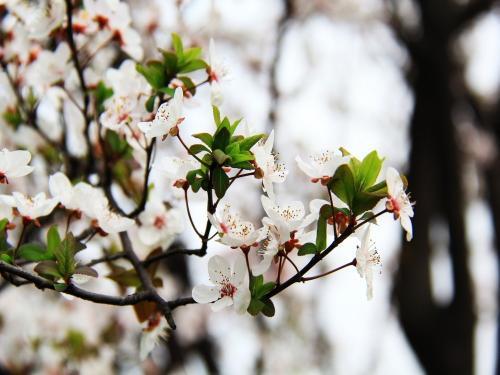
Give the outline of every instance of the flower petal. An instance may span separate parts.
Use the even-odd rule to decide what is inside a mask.
[[[198,303],[204,304],[213,302],[217,300],[220,296],[220,292],[218,288],[214,286],[209,286],[201,284],[194,287],[192,291],[192,296],[194,300]]]
[[[226,259],[218,255],[214,255],[216,256],[211,257],[208,263],[208,271],[210,280],[215,284],[220,284],[223,282],[228,281],[231,277],[231,269],[229,264]]]

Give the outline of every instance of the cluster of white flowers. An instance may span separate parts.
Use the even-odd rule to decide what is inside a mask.
[[[219,242],[233,248],[239,248],[246,251],[254,247],[261,260],[251,267],[252,275],[260,275],[266,273],[280,251],[285,255],[295,248],[299,248],[311,238],[312,233],[304,230],[318,219],[320,208],[329,202],[319,199],[311,200],[310,205],[310,212],[307,216],[302,202],[296,201],[285,204],[277,204],[272,183],[284,182],[287,172],[283,164],[276,164],[272,148],[274,132],[266,140],[256,145],[252,150],[255,156],[257,173],[263,180],[263,191],[268,194],[261,197],[262,206],[267,216],[262,219],[263,227],[256,229],[252,223],[241,220],[239,214],[231,210],[229,205],[225,205],[220,216],[208,214],[208,218],[219,234]],[[214,256],[208,264],[210,279],[216,286],[210,287],[203,285],[193,288],[193,298],[199,303],[217,302],[212,305],[213,310],[218,310],[222,307],[234,304],[237,311],[242,313],[247,310],[240,304],[250,302],[249,298],[240,298],[242,282],[248,278],[250,267],[243,267],[244,257],[238,257],[237,264],[232,271],[227,262],[219,256]],[[399,219],[403,228],[407,233],[406,239],[410,241],[412,237],[412,226],[413,208],[399,173],[393,168],[387,168],[385,183],[387,187],[386,210],[393,213],[395,219]],[[328,184],[339,166],[349,163],[350,157],[337,154],[331,151],[327,151],[310,156],[311,161],[308,165],[298,156],[296,160],[299,168],[315,183],[320,182],[324,185]],[[367,286],[367,296],[370,300],[373,295],[373,268],[380,264],[380,258],[371,237],[371,226],[369,223],[363,235],[359,235],[361,240],[357,250],[354,263],[361,277],[365,278]],[[345,203],[332,193],[332,204],[338,208],[348,207]]]
[[[166,252],[185,227],[185,218],[173,202],[167,202],[167,189],[156,183],[166,177],[187,196],[187,190],[205,190],[208,194],[206,234],[202,235],[195,227],[205,252],[211,238],[232,249],[234,262],[216,254],[208,260],[208,275],[212,285],[198,285],[192,291],[192,297],[197,303],[210,304],[214,311],[231,306],[239,313],[246,313],[256,297],[251,284],[274,272],[273,263],[278,264],[276,284],[280,283],[281,270],[286,261],[297,267],[290,258],[292,251],[300,251],[304,245],[315,248],[315,257],[326,248],[314,243],[320,223],[326,227],[325,232],[336,240],[347,228],[361,240],[352,263],[367,284],[368,299],[373,295],[373,268],[381,262],[370,235],[370,218],[354,212],[341,193],[335,194],[332,186],[337,169],[356,160],[349,155],[328,150],[310,156],[308,163],[297,155],[297,165],[311,181],[329,189],[329,200],[313,199],[306,207],[302,201],[282,202],[274,186],[285,181],[289,172],[274,150],[275,135],[233,134],[239,122],[232,124],[214,107],[217,133],[194,135],[204,143],[188,147],[180,137],[184,115],[184,104],[202,84],[210,84],[212,105],[220,105],[223,99],[222,82],[228,75],[227,68],[216,55],[214,41],[210,40],[207,61],[201,60],[201,48],[183,49],[180,39],[173,39],[174,52],[159,50],[165,61],[151,60],[142,65],[144,54],[140,34],[133,28],[129,5],[120,0],[84,0],[82,6],[67,9],[72,3],[61,0],[33,2],[7,0],[3,2],[8,10],[2,20],[0,33],[7,36],[0,44],[0,58],[4,70],[0,75],[0,135],[7,134],[9,149],[25,148],[29,150],[0,151],[0,205],[0,220],[8,219],[10,230],[19,223],[40,225],[40,218],[52,215],[54,223],[62,217],[66,218],[66,232],[77,226],[71,220],[79,220],[81,233],[88,229],[112,241],[117,233],[128,232],[134,245],[139,244],[149,255],[161,249]],[[402,178],[394,168],[387,168],[385,181],[378,181],[377,196],[386,206],[383,212],[391,212],[406,232],[407,241],[411,240],[413,209]],[[258,226],[244,219],[225,198],[225,192],[239,177],[253,176],[262,187],[261,206],[266,215]],[[156,310],[148,319],[141,338],[140,356],[143,360],[166,333],[167,323]],[[186,158],[168,157],[155,161],[158,149],[172,140],[176,137],[189,154]],[[205,80],[195,84],[188,73],[201,69]],[[23,189],[19,189],[18,180],[32,173]],[[97,235],[100,249],[107,250],[110,245]],[[163,170],[162,178],[152,182],[149,175]],[[44,160],[29,166],[32,154]],[[219,186],[214,186],[214,172],[219,176]],[[359,229],[364,223],[368,228],[361,235]],[[342,216],[342,226],[338,223],[335,215]],[[72,10],[72,18],[67,18],[66,10]],[[21,246],[22,234],[15,251]],[[355,220],[364,220],[358,227]],[[218,199],[214,204],[214,192]],[[15,254],[12,265],[16,266]]]

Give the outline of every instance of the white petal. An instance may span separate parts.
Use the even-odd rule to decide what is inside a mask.
[[[213,302],[217,300],[220,296],[220,292],[218,288],[214,286],[198,285],[193,288],[192,292],[192,296],[194,300],[198,303],[204,304]]]
[[[231,269],[229,264],[226,259],[219,255],[215,255],[209,259],[208,264],[208,271],[210,280],[215,284],[219,284],[230,279],[231,275]]]
[[[245,258],[241,252],[238,252],[234,263],[233,270],[230,280],[229,280],[232,285],[238,286],[243,283],[244,280],[247,273],[247,269],[246,262]]]
[[[271,256],[267,254],[265,254],[260,262],[252,268],[252,273],[257,276],[264,274],[269,268],[271,265],[272,260],[274,256]]]
[[[302,160],[303,159],[299,156],[295,156],[297,157],[295,159],[297,163],[299,168],[307,175],[312,178],[320,178],[323,176],[319,176],[316,169]]]
[[[395,168],[389,167],[386,172],[386,181],[388,193],[391,196],[396,197],[399,193],[399,192],[403,190],[403,183],[400,175]]]
[[[233,300],[231,297],[227,296],[224,297],[218,300],[211,304],[211,307],[212,311],[216,312],[221,310],[225,308],[226,307],[230,306],[233,304]]]
[[[239,288],[234,297],[234,307],[235,311],[239,314],[243,314],[246,312],[251,300],[251,296],[250,291],[246,288],[242,287],[244,288]]]
[[[413,236],[412,225],[410,218],[406,215],[401,215],[400,218],[400,222],[403,228],[407,233],[406,235],[406,239],[407,241],[411,241]]]

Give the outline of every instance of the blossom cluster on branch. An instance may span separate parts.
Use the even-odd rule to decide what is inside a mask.
[[[381,214],[389,213],[399,221],[411,241],[413,208],[406,190],[407,180],[391,167],[382,176],[383,159],[374,151],[359,159],[342,147],[337,151],[328,150],[310,156],[309,161],[297,156],[297,165],[311,183],[322,186],[326,199],[313,199],[306,208],[301,201],[283,202],[275,192],[275,185],[285,182],[289,171],[273,151],[275,133],[257,135],[220,113],[226,67],[217,56],[213,40],[207,56],[199,46],[187,47],[178,34],[172,34],[171,49],[159,49],[156,58],[144,62],[140,36],[132,27],[129,7],[118,0],[48,1],[35,4],[12,0],[3,2],[0,58],[3,70],[0,79],[2,142],[9,146],[0,151],[0,184],[5,188],[0,197],[0,273],[6,282],[16,285],[32,284],[41,289],[50,289],[97,303],[134,306],[139,322],[146,324],[141,342],[141,357],[146,357],[167,327],[176,329],[171,310],[190,303],[210,304],[214,312],[232,305],[238,313],[274,315],[273,297],[295,283],[307,282],[353,266],[366,281],[368,299],[373,295],[373,270],[381,261],[370,235],[370,228]],[[197,285],[190,296],[167,301],[158,293],[163,281],[157,273],[159,261],[175,254],[209,256],[208,275],[211,285]],[[213,108],[213,132],[191,134],[196,143],[185,143],[183,108],[203,85],[210,85]],[[258,225],[242,218],[227,199],[227,193],[243,178],[258,180],[262,189],[260,203],[266,215]],[[199,249],[173,249],[172,244],[185,227],[180,209],[166,200],[164,192],[149,181],[154,168],[163,171],[175,190],[181,190],[189,222],[200,241]],[[360,240],[351,262],[313,277],[307,273],[351,235]],[[121,287],[121,295],[96,294],[79,287],[83,282],[100,277],[93,266],[101,263],[110,265],[109,277]],[[81,262],[79,255],[86,251],[88,243],[108,236],[119,239],[119,249],[104,248],[103,256],[90,262]],[[189,198],[192,194],[203,195],[206,202],[205,228],[197,227],[191,214]],[[170,157],[157,160],[156,149],[177,141],[185,151],[185,158]],[[233,260],[210,254],[210,241],[217,241],[234,250]],[[45,188],[22,183],[35,175],[45,175]],[[293,277],[283,279],[284,267],[294,270]],[[296,257],[308,257],[302,268],[296,265]],[[30,165],[32,155],[40,161]]]

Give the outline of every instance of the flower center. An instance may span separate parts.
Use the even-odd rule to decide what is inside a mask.
[[[223,223],[221,223],[220,226],[223,233],[226,234],[229,232],[229,229],[227,225]]]
[[[153,225],[158,229],[162,229],[166,225],[166,221],[164,217],[165,216],[156,216],[155,220]]]
[[[228,282],[224,282],[221,287],[220,292],[221,298],[224,297],[228,296],[232,298],[235,294],[237,290],[237,288],[232,284]]]
[[[386,206],[387,210],[394,213],[394,217],[395,219],[399,218],[400,214],[400,208],[401,210],[400,204],[396,198],[391,196],[389,196]]]

